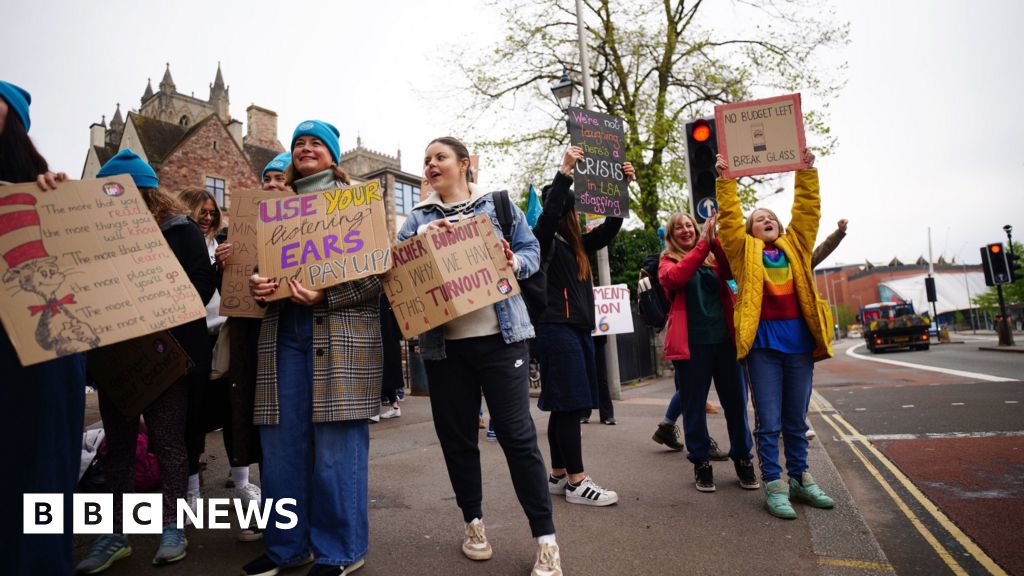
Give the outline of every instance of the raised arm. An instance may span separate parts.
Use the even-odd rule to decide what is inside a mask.
[[[838,228],[831,234],[820,244],[815,248],[812,257],[812,261],[811,268],[815,268],[836,249],[846,235],[847,220],[843,219],[838,222]]]
[[[813,168],[814,155],[806,148],[803,152],[804,161],[808,163],[810,167],[796,172],[795,191],[791,220],[785,232],[808,253],[812,253],[817,235],[820,218],[820,196],[817,170]]]
[[[735,270],[742,261],[744,248],[747,237],[744,220],[737,191],[737,180],[718,177],[716,181],[716,194],[718,209],[718,220],[719,226],[718,235],[723,250],[731,267]],[[717,167],[720,173],[727,168],[726,160],[722,156],[718,155]]]

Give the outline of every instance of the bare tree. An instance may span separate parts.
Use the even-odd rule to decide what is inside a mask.
[[[687,206],[684,123],[691,119],[713,114],[713,105],[794,91],[814,95],[819,107],[804,111],[805,125],[819,154],[827,154],[837,143],[827,125],[827,104],[842,86],[844,65],[821,70],[821,51],[847,43],[848,25],[834,22],[835,15],[825,3],[805,0],[735,0],[731,3],[675,0],[583,0],[596,108],[625,119],[627,158],[637,169],[637,183],[632,190],[631,207],[647,226],[657,226],[660,209]],[[567,69],[579,78],[574,0],[496,0],[507,24],[506,35],[484,54],[455,53],[450,62],[464,73],[473,102],[460,119],[475,146],[515,164],[512,180],[522,191],[529,182],[544,182],[568,138],[561,115],[548,87]],[[512,109],[529,120],[505,127],[498,119]],[[747,200],[754,198],[748,179]]]

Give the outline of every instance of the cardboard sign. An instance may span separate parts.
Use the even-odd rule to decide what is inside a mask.
[[[383,191],[379,182],[374,180],[347,187],[260,201],[257,222],[258,259],[260,275],[279,281],[279,288],[268,300],[279,300],[291,296],[288,280],[295,277],[304,288],[319,290],[356,279],[383,273],[391,267],[391,243],[387,226]]]
[[[500,238],[496,237],[493,225],[486,215],[479,215],[456,224],[454,232],[434,231],[415,236],[395,246],[393,259],[394,265],[384,278],[384,290],[393,309],[404,338],[411,338],[456,318],[520,293],[520,288],[502,250]]]
[[[186,353],[174,337],[167,331],[157,333],[125,341],[89,352],[87,365],[90,377],[126,418],[130,419],[137,416],[176,381],[186,375],[191,363]]]
[[[0,301],[0,317],[22,364],[26,366],[174,327],[205,316],[204,304],[168,245],[130,177],[123,175],[104,179],[64,182],[55,191],[41,192],[35,183],[0,187],[0,279],[5,297]]]
[[[592,331],[592,335],[605,335],[625,333],[630,333],[634,331],[632,319],[629,288],[625,283],[607,286],[594,286],[593,290],[595,302],[595,316],[596,326]]]
[[[629,201],[628,184],[623,167],[625,161],[624,126],[622,118],[578,108],[569,108],[568,126],[571,144],[584,148],[585,156],[576,163],[574,171],[574,189],[576,193],[576,209],[580,212],[625,218],[629,216],[628,205]]]
[[[802,151],[806,145],[802,118],[800,93],[759,100],[716,106],[715,113],[719,153],[728,160],[729,168],[721,175],[727,178],[793,171],[808,167],[802,160]]]
[[[232,253],[224,263],[220,293],[221,297],[219,314],[223,316],[262,318],[265,308],[258,305],[249,292],[249,278],[255,270],[258,263],[257,236],[259,201],[294,196],[288,192],[268,191],[236,190],[231,193],[231,215],[228,228],[228,242],[232,244]]]

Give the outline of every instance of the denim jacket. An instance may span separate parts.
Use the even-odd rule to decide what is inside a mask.
[[[540,269],[540,247],[521,210],[513,204],[513,219],[510,245],[519,265],[516,275],[517,279],[527,278]],[[536,336],[522,295],[516,295],[494,304],[502,336],[506,343],[519,342]],[[415,235],[421,226],[444,217],[440,199],[435,192],[414,207],[398,234],[399,243]],[[487,214],[499,238],[503,237],[491,194],[478,191],[474,184],[470,184],[471,196],[469,205],[462,211],[466,218],[481,214]],[[422,357],[427,360],[445,359],[444,338],[444,326],[440,326],[420,335],[419,340]]]

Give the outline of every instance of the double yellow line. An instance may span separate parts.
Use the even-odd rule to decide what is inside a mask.
[[[1003,576],[1008,574],[965,534],[886,457],[879,451],[853,426],[837,413],[827,414],[815,397],[812,401],[814,408],[819,414],[836,432],[840,437],[847,435],[860,444],[883,465],[918,503],[944,529],[983,567],[992,575]],[[922,536],[941,558],[954,574],[966,576],[968,573],[939,541],[894,489],[878,469],[852,441],[848,446]]]

